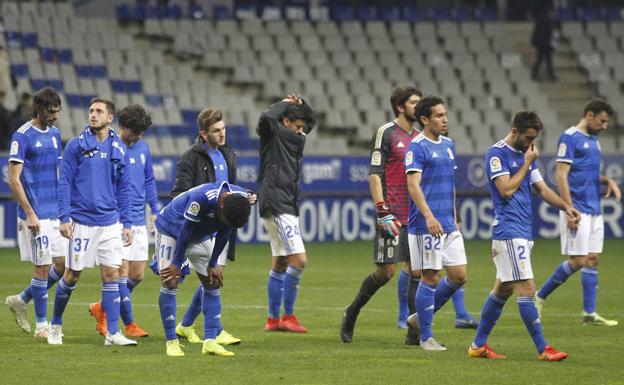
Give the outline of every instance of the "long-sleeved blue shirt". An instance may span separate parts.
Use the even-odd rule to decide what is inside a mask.
[[[88,125],[79,136],[70,140],[66,146],[61,165],[58,194],[59,198],[59,218],[61,223],[67,223],[71,219],[78,223],[91,226],[107,226],[121,221],[124,228],[131,228],[130,183],[129,174],[126,167],[127,161],[127,148],[111,128],[107,137],[103,142],[97,141],[94,133]]]
[[[156,183],[154,177],[149,146],[145,141],[140,140],[127,149],[127,154],[128,162],[127,166],[130,182],[131,219],[132,225],[140,226],[145,225],[145,202],[149,204],[151,211],[154,215],[158,213],[159,209],[159,203],[157,195]]]
[[[184,254],[189,244],[197,243],[210,238],[215,238],[215,243],[209,264],[213,268],[216,264],[219,256],[229,241],[232,228],[219,220],[217,211],[219,196],[226,191],[247,196],[246,190],[241,187],[224,182],[220,183],[208,183],[200,185],[179,195],[160,211],[156,221],[156,227],[160,233],[167,235],[176,239],[176,243],[172,263],[180,268],[185,258]]]

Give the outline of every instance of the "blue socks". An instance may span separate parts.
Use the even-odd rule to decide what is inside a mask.
[[[421,281],[416,292],[416,309],[417,310],[421,333],[421,341],[425,341],[432,337],[432,322],[434,311],[434,307],[436,288]]]
[[[73,290],[75,289],[75,285],[70,285],[63,279],[61,279],[55,291],[55,297],[53,315],[51,322],[52,325],[62,325],[62,316]]]
[[[280,310],[284,291],[284,287],[285,273],[281,273],[271,269],[267,286],[268,294],[268,302],[269,318],[280,318]]]
[[[47,286],[46,290],[50,288],[57,282],[61,279],[62,275],[55,270],[54,267],[51,267],[48,274]],[[31,286],[26,287],[20,294],[21,299],[26,303],[30,302],[33,297]]]
[[[31,286],[32,295],[34,299],[35,318],[36,323],[43,323],[47,321],[47,301],[48,297],[47,286],[47,282],[45,279],[41,279],[33,277],[31,280]]]
[[[298,292],[298,287],[303,270],[298,269],[292,266],[288,266],[284,280],[284,292],[283,296],[284,312],[285,315],[290,315],[294,314],[294,305]]]
[[[127,284],[126,284],[130,292],[132,292],[134,288],[138,285],[138,282],[135,281],[129,278],[127,278]]]
[[[161,287],[160,289],[159,304],[161,318],[165,333],[166,341],[178,339],[175,332],[176,324],[176,299],[177,289],[169,289]]]
[[[221,312],[222,308],[220,296],[220,289],[208,289],[202,287],[202,295],[201,308],[204,315],[204,339],[215,339],[222,330],[221,321]]]
[[[200,284],[196,290],[193,295],[192,300],[188,308],[183,317],[182,324],[184,327],[192,326],[199,314],[203,311],[202,302],[203,290],[203,286]]]
[[[128,278],[120,277],[119,280],[119,293],[121,301],[120,308],[120,314],[125,326],[133,322],[132,305],[131,300],[130,291],[127,285]]]
[[[435,302],[434,311],[436,312],[447,302],[460,286],[456,285],[452,282],[451,282],[446,275],[444,278],[442,278],[435,289],[435,295],[434,304]]]
[[[541,322],[537,310],[535,306],[533,297],[517,297],[518,306],[520,314],[531,337],[537,349],[538,353],[542,353],[544,350],[547,344],[542,334]]]
[[[479,348],[486,344],[488,337],[500,316],[503,308],[507,300],[497,297],[494,293],[490,293],[483,306],[481,314],[481,317],[477,331],[473,344],[475,348]]]
[[[452,300],[455,311],[455,315],[456,319],[466,319],[471,318],[470,314],[466,311],[464,300],[464,290],[462,286],[454,292],[452,296]]]
[[[103,310],[106,315],[106,320],[108,333],[112,335],[118,332],[118,323],[120,312],[120,297],[119,284],[116,280],[112,282],[102,282],[102,299],[101,301]]]
[[[406,322],[408,315],[408,286],[410,278],[410,274],[401,268],[400,272],[397,285],[399,310],[398,319],[399,323]]]
[[[594,313],[596,309],[597,294],[598,282],[598,272],[597,270],[585,267],[581,269],[582,273],[581,279],[582,283],[583,291],[583,308],[585,312],[590,313]]]
[[[557,267],[553,273],[544,284],[538,291],[537,294],[540,298],[545,299],[557,288],[568,279],[568,277],[576,272],[572,267],[570,263],[566,260]]]

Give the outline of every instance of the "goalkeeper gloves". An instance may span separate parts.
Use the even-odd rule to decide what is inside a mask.
[[[390,211],[388,207],[384,201],[376,202],[377,224],[384,238],[389,239],[397,237],[399,234],[399,228],[401,227],[401,223],[396,218]]]

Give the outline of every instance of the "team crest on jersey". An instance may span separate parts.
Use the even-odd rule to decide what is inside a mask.
[[[192,202],[191,202],[187,211],[190,215],[196,216],[199,214],[200,210],[200,205],[198,202],[194,201]]]
[[[411,151],[406,152],[405,163],[408,165],[412,163],[413,159],[413,152]]]
[[[502,167],[500,159],[497,157],[492,157],[489,162],[490,166],[491,172],[498,172],[502,170]]]
[[[52,137],[52,142],[55,149],[58,149],[58,145],[57,142],[56,137]]]
[[[453,160],[454,160],[454,156],[452,151],[451,148],[447,148],[447,151],[450,159]]]
[[[17,141],[13,141],[10,148],[10,155],[18,155],[19,145]]]
[[[567,145],[565,143],[561,143],[559,146],[557,153],[557,156],[562,157],[565,155],[567,149]]]
[[[146,161],[145,154],[141,153],[140,156],[142,166],[143,165],[147,164],[146,163]]]
[[[378,151],[374,151],[371,156],[371,165],[373,166],[377,166],[381,165],[381,153]]]

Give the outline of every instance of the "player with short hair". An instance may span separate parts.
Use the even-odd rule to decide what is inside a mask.
[[[279,102],[272,105],[261,114],[256,130],[260,138],[259,211],[262,223],[269,233],[272,255],[272,268],[270,272],[267,286],[268,296],[268,318],[265,325],[265,331],[284,331],[304,334],[308,330],[301,325],[294,313],[294,306],[298,291],[300,279],[307,262],[307,258],[299,227],[299,209],[301,165],[306,138],[316,124],[313,111],[307,103],[298,95],[291,94]],[[280,320],[280,308],[283,300],[284,313]]]
[[[89,110],[89,123],[78,137],[72,139],[67,143],[61,165],[59,187],[60,233],[70,241],[65,273],[56,289],[54,311],[47,343],[54,345],[62,345],[62,315],[83,269],[100,265],[102,281],[102,306],[106,315],[107,329],[104,345],[136,345],[136,341],[130,340],[123,335],[117,326],[120,310],[119,267],[122,263],[122,247],[132,245],[130,190],[131,186],[128,168],[127,149],[115,131],[108,126],[114,121],[115,105],[109,100],[97,97],[91,100]]]
[[[158,199],[149,146],[142,138],[143,134],[149,129],[152,123],[150,116],[142,106],[135,104],[126,107],[120,111],[118,118],[119,126],[118,136],[127,148],[128,161],[127,168],[131,185],[131,215],[133,239],[132,245],[122,248],[122,263],[119,269],[120,315],[125,327],[125,334],[130,337],[145,337],[150,335],[134,321],[132,310],[131,293],[136,286],[142,281],[149,250],[148,231],[154,233],[154,222],[160,205]],[[89,305],[89,310],[96,320],[96,327],[101,336],[106,336],[107,328],[105,314],[100,301]],[[150,205],[151,214],[149,226],[146,225],[145,203]]]
[[[59,131],[54,125],[61,111],[61,98],[52,88],[44,88],[35,93],[33,100],[32,120],[24,124],[13,134],[10,148],[8,176],[9,187],[18,203],[18,243],[22,261],[31,261],[34,266],[30,285],[18,295],[8,296],[5,303],[15,315],[17,324],[27,333],[32,332],[26,313],[27,303],[34,298],[35,310],[35,337],[46,338],[48,333],[47,310],[48,289],[58,281],[64,272],[64,259],[67,252],[67,240],[59,235],[59,212],[57,196],[58,176],[58,166],[62,152],[62,145]]]
[[[171,194],[174,198],[182,192],[204,183],[218,183],[223,182],[236,183],[236,154],[232,148],[226,144],[226,127],[221,109],[208,107],[199,112],[197,119],[198,133],[196,143],[182,155],[176,166],[176,178]],[[203,340],[195,333],[194,322],[202,310],[203,285],[200,283],[193,296],[190,304],[181,321],[176,327],[176,334],[180,337],[186,338],[190,343],[203,343]],[[216,342],[221,345],[231,345],[241,343],[241,339],[233,336],[223,329],[216,338]],[[237,234],[237,229],[233,229],[228,245],[225,250],[228,259],[233,261],[235,257],[235,250]],[[217,268],[223,270],[226,265],[217,265]],[[257,198],[254,193],[252,199]]]
[[[486,157],[487,174],[494,207],[494,220],[492,226],[492,255],[497,271],[494,288],[483,305],[480,322],[475,338],[468,350],[469,357],[492,359],[503,359],[507,357],[494,352],[487,344],[488,337],[501,314],[506,301],[515,291],[518,295],[517,299],[520,315],[538,351],[538,359],[546,361],[560,361],[568,357],[567,353],[561,352],[549,345],[542,334],[541,322],[534,301],[535,288],[531,264],[532,236],[532,207],[531,186],[534,186],[541,198],[551,205],[565,212],[569,225],[574,228],[580,220],[580,213],[546,185],[535,163],[539,155],[535,141],[543,127],[541,120],[535,113],[528,111],[520,111],[514,117],[511,130],[505,138],[489,148]]]
[[[225,182],[203,184],[179,195],[170,202],[159,214],[156,221],[156,251],[157,265],[162,283],[159,300],[160,313],[165,332],[166,341],[166,352],[168,356],[185,356],[176,334],[176,297],[179,280],[182,276],[182,268],[187,258],[202,284],[202,296],[201,305],[204,318],[204,338],[202,353],[223,356],[235,355],[217,343],[216,339],[223,329],[221,325],[221,306],[220,289],[223,285],[223,269],[218,266],[226,264],[226,248],[233,229],[243,227],[248,221],[251,208],[250,198],[244,188]]]
[[[422,129],[422,133],[410,142],[405,157],[405,172],[407,176],[407,188],[411,197],[408,226],[410,255],[412,269],[421,271],[421,278],[416,295],[416,314],[412,314],[408,319],[408,337],[420,331],[420,346],[425,350],[447,350],[444,346],[434,339],[432,332],[433,313],[440,309],[467,280],[467,260],[462,236],[457,227],[456,217],[455,171],[456,167],[454,142],[447,135],[448,122],[446,109],[443,100],[435,96],[427,96],[418,103],[415,110],[415,117]],[[448,275],[441,279],[440,273],[443,267]]]
[[[607,129],[610,116],[614,114],[613,107],[603,100],[595,99],[588,102],[584,108],[583,117],[576,126],[571,127],[562,133],[559,140],[557,155],[556,180],[559,191],[564,201],[581,212],[581,220],[577,229],[571,229],[567,225],[567,217],[560,212],[561,253],[569,258],[560,264],[535,296],[536,305],[540,314],[545,300],[551,293],[577,271],[581,269],[581,277],[583,292],[583,324],[613,326],[617,325],[618,321],[603,318],[596,313],[596,302],[598,283],[598,274],[599,254],[603,251],[604,227],[600,204],[601,185],[606,185],[606,198],[612,194],[619,203],[621,199],[621,192],[616,182],[600,173],[601,151],[597,136]]]

